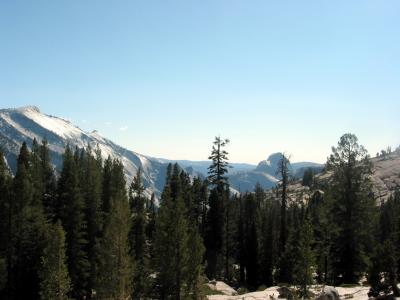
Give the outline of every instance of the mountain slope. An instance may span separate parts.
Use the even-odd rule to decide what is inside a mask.
[[[101,151],[103,159],[106,159],[109,155],[114,158],[120,159],[125,167],[125,174],[128,182],[130,182],[140,166],[143,171],[144,183],[148,187],[147,191],[149,195],[152,192],[159,194],[165,184],[166,164],[129,150],[117,145],[111,141],[103,137],[96,132],[87,133],[82,130],[68,121],[57,117],[42,114],[38,108],[31,106],[16,109],[6,109],[0,110],[0,146],[6,150],[6,158],[12,170],[15,171],[16,167],[16,159],[21,145],[25,140],[30,146],[34,137],[38,140],[47,139],[53,163],[56,169],[60,170],[64,148],[68,144],[72,147],[84,148],[89,145],[94,149],[98,146]]]
[[[252,170],[233,172],[228,176],[231,184],[234,188],[242,192],[253,191],[256,184],[259,183],[263,189],[269,189],[275,186],[279,182],[278,165],[283,153],[278,152],[270,155],[267,159],[262,161]],[[305,170],[309,168],[313,168],[317,174],[323,169],[323,165],[310,162],[295,162],[290,165],[291,175],[295,178],[302,178]]]
[[[62,155],[67,144],[72,147],[84,148],[89,145],[93,149],[99,146],[104,160],[109,156],[121,160],[125,168],[126,179],[129,184],[139,168],[143,169],[143,180],[149,196],[153,191],[159,196],[164,186],[167,164],[176,162],[191,175],[206,178],[210,161],[170,160],[150,157],[128,150],[114,143],[110,140],[102,136],[96,131],[88,133],[66,120],[58,117],[44,114],[36,107],[30,106],[21,108],[0,110],[0,145],[5,151],[7,161],[12,171],[16,171],[16,160],[21,146],[24,141],[30,146],[34,138],[38,140],[47,139],[54,167],[59,171],[62,163]],[[231,186],[235,190],[244,192],[253,190],[257,182],[264,188],[272,188],[278,181],[276,173],[277,165],[281,154],[275,153],[257,166],[249,164],[232,163],[228,175]],[[301,168],[310,167],[322,168],[321,164],[305,163],[292,163],[292,171],[295,175]]]

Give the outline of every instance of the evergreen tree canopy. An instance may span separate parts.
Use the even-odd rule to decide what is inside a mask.
[[[129,200],[132,218],[131,227],[129,237],[131,255],[135,262],[135,268],[133,282],[134,297],[140,299],[145,292],[146,284],[148,280],[149,270],[148,266],[149,252],[146,239],[146,235],[147,217],[145,207],[146,200],[144,196],[145,187],[142,182],[142,172],[140,167],[130,186],[129,193]]]
[[[224,148],[230,143],[229,139],[222,139],[218,136],[219,137],[215,137],[215,140],[213,144],[211,154],[209,158],[212,162],[209,168],[209,172],[208,180],[212,185],[217,186],[222,191],[224,187],[227,183],[227,178],[225,175],[228,171],[229,164],[228,161],[228,152]]]
[[[196,299],[198,292],[198,282],[201,270],[201,265],[203,253],[203,248],[200,236],[198,232],[197,227],[190,223],[188,212],[191,208],[185,208],[183,193],[186,189],[184,185],[190,183],[181,181],[185,177],[180,173],[177,165],[175,165],[169,181],[162,194],[161,204],[156,222],[155,241],[155,269],[157,273],[157,283],[160,299],[172,298],[179,299],[185,298]]]
[[[82,297],[88,293],[88,283],[90,276],[90,265],[87,253],[88,239],[86,229],[87,224],[85,218],[84,211],[85,205],[84,200],[80,186],[78,164],[78,157],[76,150],[74,155],[67,145],[63,159],[63,166],[58,184],[58,188],[57,211],[56,216],[61,220],[62,225],[66,232],[66,236],[68,267],[72,285],[72,295],[75,297]]]
[[[332,200],[332,207],[330,212],[334,218],[337,228],[337,232],[332,245],[332,254],[335,258],[333,265],[334,276],[337,282],[356,283],[362,274],[367,269],[369,248],[373,243],[372,233],[375,220],[376,206],[371,190],[370,176],[372,173],[368,154],[364,147],[358,144],[358,140],[356,136],[352,134],[346,134],[341,137],[337,147],[332,147],[332,153],[328,159],[327,164],[327,170],[333,172],[331,183],[326,195]]]
[[[68,299],[67,293],[69,293],[71,285],[66,262],[65,233],[59,220],[57,223],[49,226],[49,230],[47,238],[47,242],[41,258],[41,268],[39,269],[40,285],[40,299],[45,300],[64,300]]]

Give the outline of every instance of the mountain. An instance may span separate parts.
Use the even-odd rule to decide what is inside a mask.
[[[166,169],[167,165],[157,160],[126,149],[101,136],[97,131],[88,133],[64,119],[57,117],[44,114],[36,107],[31,106],[14,109],[4,109],[0,110],[0,145],[5,151],[7,161],[12,171],[16,170],[16,160],[21,145],[25,140],[29,146],[35,137],[39,141],[45,138],[48,142],[53,164],[59,172],[62,162],[62,155],[67,144],[73,147],[83,148],[89,145],[94,149],[98,146],[104,159],[110,156],[121,160],[125,168],[125,174],[128,182],[130,182],[140,166],[143,171],[143,177],[144,183],[147,187],[147,194],[154,192],[159,195],[165,183]]]
[[[240,171],[232,173],[228,176],[232,186],[242,192],[254,190],[255,184],[259,183],[265,190],[274,187],[279,182],[278,165],[283,153],[278,152],[270,155],[267,159],[262,161],[252,170]],[[296,179],[302,178],[305,170],[311,167],[317,173],[321,172],[323,168],[323,165],[311,162],[295,162],[290,164],[290,171],[293,177]]]
[[[254,171],[259,172],[266,173],[272,175],[277,176],[278,170],[278,165],[280,160],[283,154],[279,152],[278,153],[274,153],[269,156],[266,160],[260,162],[257,166]],[[324,165],[316,163],[310,162],[294,162],[290,164],[289,168],[292,174],[296,178],[301,178],[304,172],[307,168],[312,168],[319,173],[322,169]]]
[[[372,173],[371,177],[372,189],[372,195],[376,200],[378,204],[387,200],[394,192],[400,188],[400,147],[393,152],[378,156],[370,159],[372,166]],[[297,201],[307,202],[314,193],[324,193],[323,186],[327,186],[332,176],[332,172],[324,170],[315,176],[315,181],[318,185],[312,189],[302,185],[301,180],[298,180],[290,183],[287,190],[289,202],[299,202]],[[270,197],[278,199],[271,189],[268,193]]]
[[[16,161],[21,145],[25,140],[29,146],[35,137],[38,141],[47,139],[53,164],[58,172],[61,167],[64,149],[68,143],[71,147],[86,148],[89,144],[93,150],[98,146],[101,151],[104,160],[109,156],[121,160],[125,168],[126,179],[129,184],[139,168],[143,169],[143,179],[148,196],[153,192],[159,196],[165,184],[167,164],[176,162],[191,175],[206,178],[210,161],[170,160],[166,159],[149,157],[127,149],[116,144],[110,140],[100,135],[97,131],[89,132],[84,131],[67,120],[62,118],[44,114],[34,105],[20,108],[0,110],[0,145],[3,149],[8,163],[12,171],[16,171]],[[267,160],[260,162],[257,166],[249,164],[232,163],[228,175],[232,188],[238,191],[252,191],[258,181],[265,188],[271,188],[279,181],[276,177],[277,164],[281,154],[276,153],[269,156]],[[292,171],[294,175],[302,168],[311,167],[322,168],[322,166],[314,163],[292,163]]]
[[[373,165],[373,169],[372,182],[375,196],[383,201],[385,201],[392,193],[394,191],[400,187],[400,146],[397,150],[389,154],[383,156],[379,156],[371,159]]]

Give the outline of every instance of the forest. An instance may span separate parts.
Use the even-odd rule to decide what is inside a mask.
[[[400,296],[397,281],[400,271],[400,191],[395,191],[387,201],[377,203],[371,183],[372,165],[368,153],[354,134],[344,134],[332,151],[323,170],[331,175],[320,181],[309,169],[304,175],[302,184],[308,186],[312,196],[306,201],[291,198],[287,192],[292,182],[289,155],[282,154],[279,164],[279,184],[271,190],[265,191],[258,184],[252,192],[232,193],[226,176],[229,169],[228,146],[229,140],[216,137],[212,145],[208,178],[191,177],[177,164],[169,164],[166,174],[166,184],[160,197],[147,198],[140,168],[132,182],[126,182],[122,163],[110,157],[103,159],[99,149],[65,147],[61,171],[56,172],[52,166],[47,142],[34,140],[31,145],[23,144],[18,157],[16,174],[12,174],[0,150],[0,299],[205,299],[208,293],[205,283],[214,280],[224,281],[237,289],[252,291],[276,285],[296,287],[299,298],[309,298],[308,287],[313,284],[341,285],[356,284],[370,285],[370,297],[390,295]]]

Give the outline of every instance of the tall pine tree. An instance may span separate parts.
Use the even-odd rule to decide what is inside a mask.
[[[229,272],[227,264],[226,249],[226,223],[227,216],[226,203],[229,197],[229,187],[226,175],[229,166],[227,154],[229,153],[224,149],[229,143],[228,139],[223,140],[219,137],[216,137],[213,145],[211,154],[209,158],[212,162],[211,166],[209,168],[209,173],[208,180],[212,188],[208,201],[209,207],[207,218],[207,233],[205,237],[207,265],[206,271],[209,278],[223,278]]]
[[[57,202],[56,217],[60,219],[66,232],[67,253],[68,267],[72,285],[72,296],[77,298],[86,296],[89,293],[88,288],[88,284],[90,276],[90,264],[88,259],[87,248],[88,245],[85,216],[85,208],[84,199],[80,188],[78,162],[79,155],[73,153],[67,145],[63,158],[63,165],[58,185],[58,197]]]
[[[336,282],[356,283],[367,268],[368,264],[368,255],[371,251],[370,246],[373,245],[372,230],[375,221],[376,205],[371,189],[370,175],[372,174],[370,161],[367,152],[364,147],[358,144],[358,140],[356,136],[352,134],[346,134],[341,137],[337,147],[332,147],[332,153],[328,159],[327,164],[327,170],[333,173],[330,187],[327,192],[327,197],[332,199],[332,206],[331,213],[337,225],[337,233],[332,243],[331,253],[334,258],[333,265],[333,271]]]
[[[40,263],[40,258],[43,246],[46,222],[43,212],[42,202],[36,189],[39,185],[35,170],[33,168],[34,164],[31,154],[25,142],[23,143],[20,152],[17,163],[17,171],[13,183],[13,199],[10,208],[10,233],[11,241],[8,264],[9,268],[8,277],[10,295],[16,298],[37,298],[39,290],[39,279],[37,274],[37,270]]]
[[[187,182],[182,182],[183,175],[181,176],[177,163],[173,169],[167,184],[163,192],[158,216],[157,216],[155,236],[155,269],[157,273],[157,284],[159,293],[158,297],[162,299],[172,298],[177,299],[189,298],[194,300],[198,295],[198,282],[201,271],[201,265],[203,253],[203,248],[200,235],[189,214],[190,208],[186,208],[184,198],[183,191],[188,190],[184,187]]]
[[[129,243],[128,238],[131,225],[129,205],[126,189],[122,163],[118,160],[110,160],[104,167],[109,174],[107,177],[108,183],[105,178],[102,183],[106,183],[109,193],[107,201],[107,208],[103,233],[99,245],[98,273],[95,288],[97,296],[101,299],[125,299],[129,298],[132,292],[132,280],[133,262],[129,252]]]
[[[11,210],[12,202],[11,196],[12,178],[7,166],[5,158],[3,153],[0,148],[0,270],[0,298],[6,298],[7,289],[6,291],[8,276],[8,262],[11,258],[11,251],[12,247],[11,238]]]
[[[39,268],[40,286],[40,300],[67,300],[69,291],[71,287],[70,280],[66,263],[65,234],[60,221],[58,221],[53,225],[49,225],[49,229],[46,243],[41,260],[41,267]]]
[[[279,248],[279,254],[281,259],[280,264],[281,264],[280,269],[279,278],[281,282],[289,282],[290,277],[288,274],[287,267],[289,266],[287,261],[284,261],[285,257],[285,254],[288,254],[286,247],[288,236],[287,216],[288,200],[287,191],[289,183],[290,169],[290,162],[289,157],[282,153],[278,165],[278,169],[277,173],[281,179],[280,186],[281,203],[280,216],[280,225]]]
[[[133,279],[133,286],[134,298],[140,299],[144,295],[146,288],[146,283],[148,279],[149,272],[148,267],[148,249],[146,239],[146,228],[147,220],[145,206],[146,199],[144,195],[145,188],[142,182],[142,170],[139,168],[130,186],[129,193],[129,197],[130,209],[132,217],[131,226],[129,237],[131,255],[135,262],[135,267]]]
[[[299,239],[298,244],[297,255],[294,266],[294,280],[296,284],[300,286],[300,289],[302,298],[308,299],[309,295],[308,291],[310,286],[313,282],[313,274],[315,263],[315,255],[313,249],[313,231],[311,223],[309,219],[308,215],[303,217],[301,226],[299,230]]]

